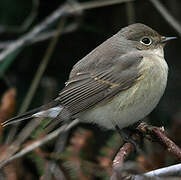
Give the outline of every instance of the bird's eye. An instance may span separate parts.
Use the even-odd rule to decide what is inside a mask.
[[[152,40],[150,38],[146,37],[145,37],[141,39],[140,42],[145,45],[148,46],[152,43]]]

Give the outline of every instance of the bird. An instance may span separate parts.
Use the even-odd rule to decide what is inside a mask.
[[[50,103],[44,105],[23,114],[17,116],[2,123],[3,127],[26,119],[41,117],[52,117],[51,124],[57,125],[63,123],[67,124],[76,119],[84,123],[93,123],[104,129],[109,129],[114,130],[118,128],[121,130],[134,124],[141,120],[149,114],[150,114],[159,102],[165,90],[167,84],[168,66],[164,56],[164,47],[167,42],[177,37],[166,37],[161,35],[156,31],[144,24],[140,23],[134,23],[123,28],[93,50],[87,55],[76,63],[73,67],[64,88],[60,92],[57,98],[53,99]]]

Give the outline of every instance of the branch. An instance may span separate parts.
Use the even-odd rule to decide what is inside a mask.
[[[126,10],[127,20],[128,24],[132,24],[135,23],[135,9],[134,2],[128,2],[126,5]]]
[[[157,142],[163,145],[167,148],[167,150],[173,154],[180,160],[181,160],[181,149],[172,141],[165,135],[164,130],[165,129],[161,128],[150,126],[145,123],[140,123],[137,128],[144,136],[150,135],[151,140],[156,139]],[[129,143],[125,143],[123,146],[116,155],[113,161],[113,163],[112,168],[113,166],[111,180],[118,180],[123,175],[119,173],[122,171],[121,170],[124,166],[123,164],[126,158],[135,150],[135,146],[133,144]],[[175,172],[181,171],[181,163],[179,167],[179,164],[175,169],[171,167],[168,169],[163,168],[155,172],[158,173],[162,173],[166,175],[168,174],[171,175],[179,175]],[[144,175],[136,175],[135,178],[133,178],[132,174],[128,174],[125,176],[132,176],[133,179],[138,180],[136,179],[144,178],[147,174],[151,176],[152,175],[153,175],[155,171],[151,171],[151,172],[143,174]],[[139,144],[141,141],[141,135],[139,134],[133,134],[132,137],[133,139],[137,138],[136,139]],[[181,172],[179,172],[179,174],[180,176]]]
[[[65,15],[65,14],[67,11],[67,7],[65,6],[61,6],[48,17],[41,23],[33,28],[33,30],[24,35],[17,40],[12,44],[7,47],[7,49],[3,50],[0,55],[0,61],[1,61],[7,56],[14,51],[22,46],[23,46],[34,37],[37,35],[60,17],[60,16]]]
[[[57,28],[57,31],[55,36],[54,37],[51,41],[46,51],[41,63],[36,72],[32,81],[31,85],[25,98],[25,100],[21,106],[19,113],[20,114],[24,113],[27,109],[29,105],[30,104],[36,90],[43,74],[47,66],[51,56],[58,41],[59,35],[61,34],[64,24],[64,20],[62,19]]]
[[[60,133],[65,132],[66,132],[79,123],[79,121],[80,120],[76,119],[74,120],[69,124],[68,125],[66,124],[62,126],[58,129],[49,134],[43,138],[38,140],[21,150],[21,151],[17,153],[13,156],[8,159],[7,159],[2,162],[1,161],[0,168],[4,167],[7,163],[8,163],[16,159],[21,157],[35,149],[41,146],[51,140],[58,136]]]
[[[140,123],[140,125],[136,128],[144,134],[147,135],[147,134],[151,135],[151,138],[154,139],[155,137],[158,142],[166,147],[166,149],[177,157],[177,159],[181,160],[181,150],[173,141],[168,138],[164,132],[164,130],[165,129],[161,128],[150,126],[145,123]]]
[[[54,30],[50,30],[46,32],[42,32],[36,36],[34,37],[23,46],[25,46],[33,44],[39,42],[49,39],[56,35],[57,31],[56,29],[52,29]],[[69,33],[77,29],[80,23],[81,22],[73,22],[73,23],[67,26],[63,29],[61,34],[64,34]],[[13,41],[15,40],[6,40],[8,41],[4,41],[0,42],[0,49],[4,49],[9,47],[7,46],[9,46],[15,42],[17,40]]]
[[[42,22],[34,27],[31,31],[26,34],[22,36],[11,44],[5,49],[1,52],[0,57],[0,62],[4,59],[10,54],[17,49],[26,44],[30,41],[41,32],[48,28],[48,27],[56,21],[61,17],[63,16],[74,15],[83,10],[94,8],[111,5],[121,3],[133,1],[134,0],[113,0],[111,1],[105,0],[97,2],[87,2],[78,4],[74,2],[74,4],[66,4],[57,8],[57,10],[56,10]]]
[[[124,160],[128,157],[131,152],[134,151],[135,147],[133,144],[129,143],[126,143],[122,146],[124,147],[121,147],[119,151],[116,155],[113,161],[113,167],[114,169],[119,166],[123,164]]]
[[[28,123],[20,132],[17,136],[15,141],[11,144],[9,145],[7,149],[6,148],[4,152],[1,151],[0,158],[0,165],[4,160],[8,159],[15,153],[20,149],[21,145],[30,135],[39,125],[42,122],[43,118],[36,118],[31,121],[29,122]]]
[[[57,179],[65,180],[64,174],[61,168],[57,165],[57,161],[54,159],[47,161],[46,169],[43,174],[43,177],[47,177],[49,176],[51,177],[54,176],[56,180],[56,176],[57,177],[60,177],[58,178]],[[68,134],[69,136],[69,131],[65,131],[67,132],[63,132],[62,131],[61,136],[59,136],[57,140],[55,145],[54,150],[52,153],[57,154],[61,154],[64,150],[67,142]],[[50,179],[52,178],[48,178]]]
[[[180,164],[174,165],[167,167],[158,169],[145,173],[143,174],[148,177],[163,176],[168,176],[166,177],[173,176],[181,176],[181,162]]]
[[[171,26],[178,32],[181,37],[181,25],[170,13],[158,0],[150,0],[151,2],[158,11]]]
[[[40,179],[45,180],[55,179],[56,180],[67,180],[67,179],[64,174],[63,170],[61,170],[61,169],[57,163],[53,161],[49,160],[50,161],[47,161],[46,167],[44,171],[44,173],[41,177]]]
[[[124,161],[131,153],[132,152],[135,150],[135,146],[133,144],[129,143],[125,143],[120,149],[118,153],[116,155],[113,161],[112,170],[111,180],[117,180],[121,178],[120,174],[121,172],[121,170],[123,166]]]
[[[19,113],[20,114],[24,113],[27,109],[29,105],[30,104],[36,90],[38,86],[42,76],[47,66],[51,56],[55,47],[59,37],[62,31],[64,23],[64,19],[62,19],[57,28],[56,34],[55,35],[52,39],[46,51],[41,63],[40,64],[35,74],[29,89],[26,95],[25,99],[22,104],[20,108]],[[13,128],[10,132],[8,136],[8,142],[11,142],[13,139],[18,129],[20,123],[17,123],[17,125],[13,127]]]
[[[100,0],[102,1],[87,2],[77,4],[79,3],[77,3],[75,7],[74,6],[72,10],[73,12],[73,13],[77,11],[84,10],[86,10],[96,8],[107,6],[113,5],[121,3],[130,2],[135,0]]]

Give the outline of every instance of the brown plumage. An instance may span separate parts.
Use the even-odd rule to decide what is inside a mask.
[[[68,80],[65,84],[65,86],[60,92],[58,97],[49,104],[6,121],[3,125],[11,124],[11,123],[33,117],[43,117],[47,116],[52,117],[57,117],[51,122],[56,124],[61,121],[68,122],[67,120],[78,118],[84,122],[85,122],[86,116],[88,120],[107,128],[114,128],[114,123],[121,128],[129,125],[139,120],[152,111],[157,104],[163,93],[167,82],[167,65],[164,59],[163,52],[164,43],[171,39],[174,39],[174,37],[169,38],[159,35],[156,31],[145,25],[138,23],[126,27],[100,45],[79,61],[74,65],[71,72]],[[155,81],[155,76],[159,75],[158,81]],[[154,92],[157,91],[154,87],[159,88],[158,92]],[[136,113],[134,119],[133,113]],[[145,89],[147,86],[150,89]],[[152,101],[151,104],[147,102]],[[127,98],[128,102],[124,99]],[[154,76],[152,77],[152,72]]]

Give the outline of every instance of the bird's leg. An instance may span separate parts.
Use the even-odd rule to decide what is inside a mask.
[[[119,126],[115,125],[117,126],[115,127],[118,132],[123,140],[123,141],[128,142],[135,144],[135,142],[133,142],[133,139],[131,137],[132,134],[130,130],[127,128],[120,129]]]
[[[138,134],[140,135],[139,131],[135,128],[131,127],[127,127],[127,128],[120,129],[119,126],[116,125],[115,127],[118,132],[122,138],[125,142],[129,142],[133,144],[136,148],[137,149],[139,149],[139,147],[141,140],[138,144],[138,140],[136,138],[135,139],[133,135]]]

